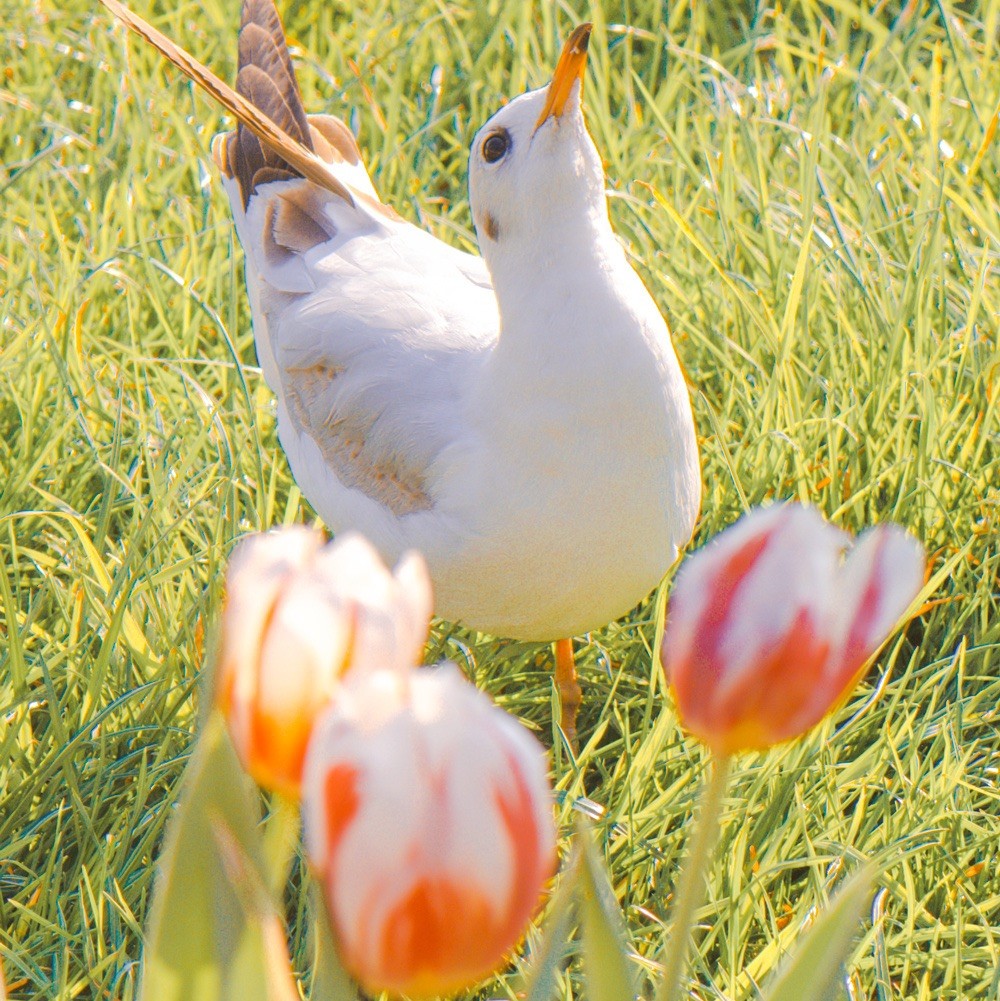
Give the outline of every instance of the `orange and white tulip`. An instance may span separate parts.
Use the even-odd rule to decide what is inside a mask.
[[[406,673],[381,672],[350,680],[318,725],[306,759],[302,804],[307,855],[322,884],[344,965],[367,992],[425,998],[450,994],[471,986],[496,971],[524,933],[556,864],[551,790],[542,747],[526,729],[467,682],[452,665]]]
[[[325,545],[320,533],[296,527],[250,537],[239,545],[228,568],[216,684],[217,702],[226,717],[233,742],[245,768],[259,784],[297,798],[306,746],[316,717],[329,704],[347,670],[408,669],[420,662],[431,610],[430,582],[421,556],[407,555],[390,574],[373,548],[362,537],[350,534]]]
[[[815,509],[796,504],[778,504],[751,512],[686,561],[671,594],[661,657],[684,726],[720,754],[766,747],[804,733],[840,703],[854,687],[868,660],[889,636],[923,585],[925,560],[921,544],[896,525],[883,525],[863,533],[848,551],[852,537],[827,523]]]

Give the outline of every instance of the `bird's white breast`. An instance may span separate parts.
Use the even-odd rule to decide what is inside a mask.
[[[600,288],[582,296],[552,297],[551,309],[504,316],[504,331],[471,404],[469,453],[457,461],[442,504],[467,529],[460,553],[428,553],[436,585],[438,613],[499,635],[541,640],[576,635],[603,625],[625,613],[656,586],[691,535],[700,503],[700,473],[689,397],[666,327],[636,274],[626,264],[613,275],[615,296],[602,296]]]

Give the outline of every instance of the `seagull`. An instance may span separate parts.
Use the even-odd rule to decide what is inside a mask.
[[[365,535],[391,564],[414,548],[427,558],[439,616],[497,636],[554,643],[563,732],[574,746],[580,693],[571,639],[624,615],[658,585],[692,535],[701,500],[700,465],[689,393],[665,322],[611,227],[601,158],[585,124],[581,99],[591,24],[577,26],[566,41],[550,84],[507,102],[474,136],[468,157],[469,200],[482,257],[460,251],[407,221],[378,197],[351,129],[332,115],[306,114],[281,23],[272,0],[243,0],[236,91],[116,0],[101,0],[239,119],[236,130],[215,136],[212,147],[242,246],[256,349],[263,376],[276,397],[278,435],[301,491],[334,534],[349,528]]]

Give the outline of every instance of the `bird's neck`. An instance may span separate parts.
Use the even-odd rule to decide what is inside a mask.
[[[526,335],[537,343],[548,335],[563,336],[567,328],[612,297],[622,268],[632,271],[612,230],[604,204],[587,211],[554,217],[542,214],[535,220],[527,220],[513,233],[500,233],[498,243],[486,254],[501,318],[501,341]]]

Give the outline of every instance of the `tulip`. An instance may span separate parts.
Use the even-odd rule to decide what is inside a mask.
[[[889,636],[923,584],[925,559],[921,545],[897,526],[883,525],[864,533],[850,549],[851,537],[826,522],[815,509],[795,504],[780,504],[754,510],[686,561],[672,592],[660,658],[673,691],[683,725],[712,749],[716,758],[707,783],[674,900],[670,938],[656,1001],[678,1001],[683,995],[682,981],[691,930],[704,888],[704,874],[716,837],[732,754],[745,750],[758,750],[803,734],[846,698],[870,658]]]
[[[217,698],[242,764],[258,783],[292,798],[298,797],[305,751],[317,715],[331,702],[347,670],[407,669],[421,660],[431,609],[430,583],[422,558],[407,555],[391,574],[371,546],[359,536],[348,535],[324,546],[321,534],[297,527],[251,537],[240,544],[232,558],[227,576],[217,679]]]
[[[804,733],[844,700],[855,685],[868,660],[885,641],[923,585],[925,558],[921,545],[896,525],[882,525],[864,533],[843,558],[852,538],[823,520],[815,509],[795,504],[779,504],[750,513],[685,562],[672,593],[661,656],[684,726],[721,755],[773,745]]]
[[[528,731],[467,682],[452,665],[400,674],[384,671],[351,679],[319,723],[308,752],[303,783],[302,807],[306,852],[320,881],[343,964],[367,992],[422,998],[449,994],[467,988],[496,971],[523,934],[555,865],[555,838],[552,803],[543,750]]]

